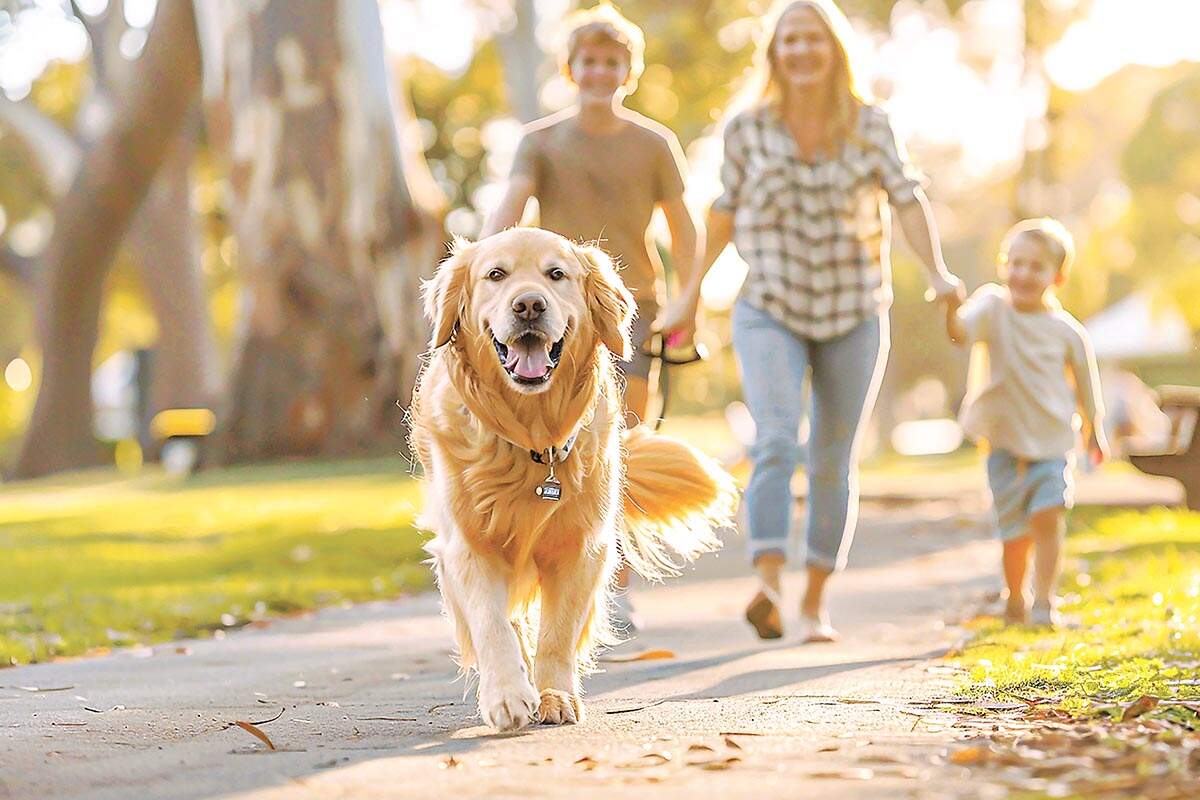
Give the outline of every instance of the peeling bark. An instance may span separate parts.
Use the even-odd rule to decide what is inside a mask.
[[[257,4],[226,3],[213,39],[219,41],[222,104],[209,117],[222,122],[232,164],[233,218],[244,288],[232,388],[225,411],[221,450],[226,463],[295,456],[396,451],[403,433],[397,400],[406,395],[424,336],[411,336],[419,319],[417,282],[436,263],[442,240],[441,209],[433,193],[421,188],[401,150],[385,66],[378,8],[373,0],[312,0],[301,15],[286,0],[266,0]]]

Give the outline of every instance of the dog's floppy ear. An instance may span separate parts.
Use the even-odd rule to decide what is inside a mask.
[[[613,353],[623,360],[629,359],[631,354],[630,333],[634,316],[635,306],[633,297],[618,275],[610,257],[597,246],[573,246],[587,273],[584,283],[588,310],[601,342]]]
[[[456,238],[451,249],[451,255],[441,263],[433,278],[424,282],[422,288],[425,314],[432,324],[431,349],[436,349],[450,341],[462,315],[466,310],[469,269],[475,246],[466,239]]]

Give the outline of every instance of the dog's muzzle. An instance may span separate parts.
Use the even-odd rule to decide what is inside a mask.
[[[529,330],[508,343],[502,342],[493,335],[493,344],[501,364],[512,380],[521,385],[534,386],[547,382],[558,364],[564,348],[565,336],[552,344],[542,333]]]

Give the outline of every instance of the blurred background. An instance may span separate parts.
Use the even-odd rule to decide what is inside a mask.
[[[159,458],[171,469],[278,459],[386,455],[403,452],[403,415],[426,335],[416,292],[453,235],[474,236],[498,196],[524,122],[569,104],[573,93],[555,66],[561,20],[577,4],[568,0],[357,0],[253,3],[154,0],[3,0],[0,9],[0,460],[9,479],[112,463],[131,473]],[[868,80],[928,181],[949,264],[972,287],[994,278],[994,253],[1003,231],[1018,218],[1046,214],[1060,218],[1077,235],[1080,257],[1062,299],[1093,333],[1118,433],[1164,437],[1170,430],[1147,386],[1200,383],[1200,127],[1200,5],[1186,0],[845,0],[861,40]],[[750,0],[624,0],[619,8],[647,32],[647,70],[627,105],[675,130],[688,153],[688,203],[698,216],[718,192],[721,115],[747,69],[764,4]],[[966,358],[949,347],[915,259],[901,246],[894,253],[893,352],[869,447],[876,457],[949,453],[963,444],[953,418],[964,387]],[[710,363],[671,369],[668,418],[689,421],[722,452],[753,436],[741,407],[726,318],[745,269],[731,248],[704,286]]]

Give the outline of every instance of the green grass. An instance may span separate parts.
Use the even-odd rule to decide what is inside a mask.
[[[109,471],[0,487],[0,666],[84,653],[100,648],[189,637],[244,624],[271,614],[287,613],[340,602],[392,597],[430,584],[428,569],[420,563],[422,537],[411,527],[420,491],[401,460],[249,467],[207,472],[184,482],[153,472],[129,480]]]
[[[1143,695],[1186,700],[1200,699],[1200,586],[1200,514],[1181,511],[1107,511],[1083,509],[1072,514],[1063,590],[1065,603],[1062,609],[1070,625],[1056,631],[1004,625],[991,619],[976,623],[977,635],[964,651],[959,663],[967,668],[971,685],[987,694],[1056,699],[1064,709],[1081,711],[1103,705],[1129,701]]]

